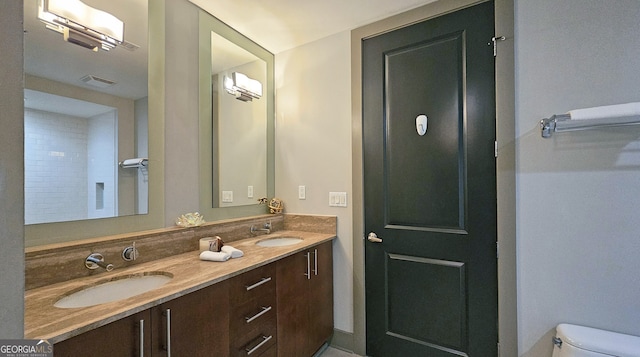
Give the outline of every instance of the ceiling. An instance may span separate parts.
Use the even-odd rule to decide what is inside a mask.
[[[429,3],[435,0],[269,0],[189,0],[246,36],[274,54],[344,31],[350,30]]]

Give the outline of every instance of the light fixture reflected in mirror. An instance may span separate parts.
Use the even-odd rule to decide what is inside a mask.
[[[236,95],[236,99],[243,101],[252,101],[252,99],[259,99],[262,95],[262,85],[260,81],[251,78],[239,72],[233,72],[231,77],[224,76],[224,87],[228,94]]]
[[[38,19],[43,22],[48,29],[61,33],[65,41],[84,47],[97,52],[99,48],[108,51],[124,42],[124,24],[120,19],[109,13],[92,7],[85,4],[79,0],[38,0]]]

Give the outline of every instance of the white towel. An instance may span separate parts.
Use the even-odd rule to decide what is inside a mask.
[[[214,261],[223,262],[229,260],[232,256],[226,253],[222,252],[221,252],[204,251],[200,253],[200,258],[201,260]]]
[[[228,245],[224,245],[221,249],[221,253],[222,252],[229,254],[231,257],[232,258],[238,258],[243,256],[243,251],[240,250]]]
[[[580,109],[572,110],[567,113],[571,116],[571,120],[586,120],[593,119],[616,118],[640,115],[640,102],[632,102],[632,103],[604,106]]]

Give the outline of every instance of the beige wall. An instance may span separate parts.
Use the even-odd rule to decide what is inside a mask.
[[[353,332],[352,239],[352,205],[351,178],[351,142],[350,137],[351,125],[350,108],[351,104],[350,69],[350,40],[348,31],[323,39],[276,55],[276,186],[276,196],[284,200],[286,213],[337,215],[338,219],[338,238],[334,243],[334,328],[347,332]],[[347,192],[348,207],[329,207],[329,192]],[[298,200],[298,189],[301,185],[306,187],[306,199]]]
[[[23,38],[22,23],[23,5],[21,1],[0,1],[0,31],[3,37],[0,43],[0,128],[0,199],[0,270],[0,339],[18,339],[23,337],[24,285],[24,238],[23,151],[23,80],[22,76],[23,60]]]
[[[165,226],[171,226],[177,217],[188,212],[197,212],[199,207],[199,190],[198,147],[199,125],[198,87],[198,35],[198,8],[187,1],[166,1],[166,40],[165,73],[166,77],[165,88],[165,118],[164,139],[165,159],[164,166],[165,187]],[[215,219],[211,217],[204,217],[210,221]]]

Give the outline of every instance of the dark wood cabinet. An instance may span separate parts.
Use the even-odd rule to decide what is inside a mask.
[[[229,356],[229,313],[228,306],[229,292],[227,282],[222,282],[212,286],[196,291],[104,326],[55,344],[54,357],[74,357],[88,355],[110,357],[117,356],[146,357],[169,356],[169,350],[172,356]]]
[[[330,339],[333,333],[334,326],[333,313],[334,309],[333,302],[333,268],[332,241],[319,245],[312,250],[314,256],[312,262],[316,262],[310,282],[309,289],[310,293],[309,302],[310,335],[309,342],[309,346],[310,356],[314,353],[326,342]]]
[[[310,357],[331,337],[333,330],[333,273],[332,242],[326,242],[278,261],[276,265],[278,317],[278,341],[277,346],[278,356],[293,356]]]
[[[235,357],[255,356],[266,357],[270,351],[275,351],[274,347],[277,341],[276,314],[277,309],[276,298],[276,281],[275,262],[263,267],[252,270],[230,279],[230,293],[229,302],[231,314],[229,327],[230,333],[230,356]]]
[[[224,281],[161,304],[151,309],[153,324],[152,356],[203,356],[228,356],[229,334],[229,314],[228,303],[229,295],[228,282]]]
[[[143,356],[147,357],[151,356],[151,317],[149,309],[116,321],[115,321],[97,329],[92,330],[66,340],[59,342],[54,345],[54,357],[60,357],[94,356],[99,357],[128,356]]]

